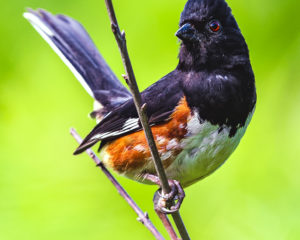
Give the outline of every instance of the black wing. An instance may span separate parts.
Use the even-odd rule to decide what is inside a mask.
[[[130,133],[141,130],[141,126],[133,100],[131,99],[108,114],[91,132],[77,149],[74,154],[78,154],[100,141],[110,141]],[[147,104],[147,113],[149,120],[149,124],[152,126],[169,120],[172,113],[183,96],[180,85],[179,76],[175,70],[145,90],[142,94],[142,101]]]

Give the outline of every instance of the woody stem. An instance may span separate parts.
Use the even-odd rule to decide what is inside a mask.
[[[151,129],[148,122],[148,118],[146,112],[146,105],[142,101],[141,95],[136,81],[135,76],[130,59],[127,48],[125,33],[124,31],[121,33],[117,20],[113,6],[112,0],[105,0],[106,5],[110,20],[113,34],[114,34],[117,43],[121,54],[122,60],[126,73],[125,79],[129,87],[132,94],[133,98],[138,114],[141,123],[144,130],[149,147],[151,152],[152,158],[155,164],[156,171],[161,183],[163,194],[167,194],[171,192],[167,177],[162,164],[154,139]],[[174,213],[173,212],[172,216],[180,234],[183,240],[188,240],[190,238],[184,224],[178,211]]]
[[[134,211],[135,211],[138,216],[138,221],[145,225],[145,226],[154,236],[157,240],[164,240],[163,236],[161,235],[152,223],[149,218],[147,213],[144,213],[129,195],[124,189],[112,175],[106,168],[96,155],[91,149],[87,149],[86,151],[87,153],[93,160],[96,164],[102,171],[107,177],[115,187],[119,193],[127,202]],[[77,133],[75,129],[71,129],[70,133],[75,139],[80,145],[82,141],[82,140],[78,133]]]

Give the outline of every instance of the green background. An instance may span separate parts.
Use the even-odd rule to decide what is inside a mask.
[[[80,21],[92,36],[104,57],[119,77],[124,72],[116,44],[110,29],[104,1],[55,0],[51,1],[35,0],[14,0],[1,2],[2,10],[0,16],[0,190],[0,240],[25,239],[152,239],[151,234],[136,220],[136,216],[86,154],[75,157],[71,155],[77,145],[68,132],[73,125],[82,135],[86,135],[95,123],[86,116],[92,109],[92,100],[68,69],[22,16],[25,7],[44,8],[55,13],[64,13]],[[251,0],[228,0],[233,12],[248,43],[257,83],[258,101],[256,112],[248,130],[238,149],[224,166],[210,177],[186,189],[186,197],[181,212],[192,239],[263,239],[300,239],[300,180],[299,176],[300,134],[300,81],[300,29],[300,2],[295,0]],[[127,33],[129,51],[140,88],[144,89],[176,66],[179,43],[174,35],[185,0],[154,0],[150,1],[124,0],[116,1],[116,10],[120,25]],[[152,209],[152,196],[157,187],[141,185],[118,176],[120,181],[143,209],[148,211],[153,222],[163,230]]]

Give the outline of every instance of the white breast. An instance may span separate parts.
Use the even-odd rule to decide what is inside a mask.
[[[226,160],[236,148],[245,132],[254,112],[252,112],[248,117],[245,126],[239,128],[234,136],[229,137],[230,127],[223,126],[221,129],[219,125],[212,125],[209,121],[200,122],[198,113],[194,114],[188,122],[188,132],[185,139],[183,139],[181,143],[184,149],[177,157],[176,159],[166,170],[169,179],[176,179],[180,181],[183,186],[187,186],[207,176],[213,172],[225,162]]]

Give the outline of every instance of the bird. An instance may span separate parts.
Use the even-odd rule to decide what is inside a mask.
[[[175,34],[180,41],[178,63],[175,69],[150,86],[141,93],[142,100],[147,106],[146,112],[160,157],[168,179],[179,181],[183,187],[187,187],[206,177],[222,166],[238,146],[245,133],[254,113],[257,99],[254,74],[252,68],[247,44],[229,6],[225,0],[188,0],[180,17],[179,28]],[[121,83],[106,62],[81,24],[75,20],[65,15],[54,15],[42,9],[36,10],[29,9],[24,16],[62,59],[71,70],[89,94],[95,99],[94,110],[90,115],[98,121],[93,130],[87,135],[74,154],[79,154],[100,142],[99,154],[105,166],[117,173],[130,179],[147,184],[153,183],[145,176],[157,176],[151,155],[131,94]]]

